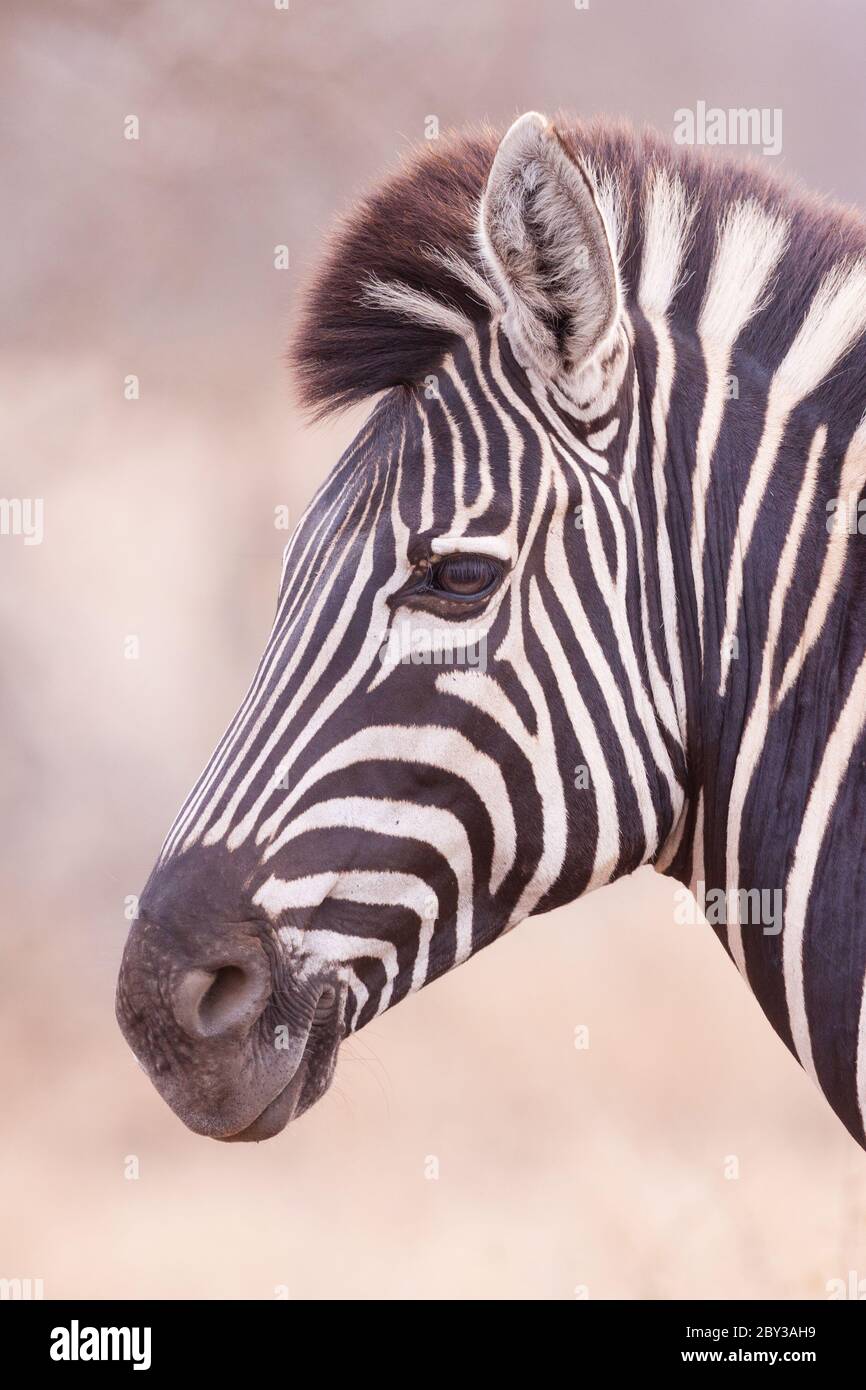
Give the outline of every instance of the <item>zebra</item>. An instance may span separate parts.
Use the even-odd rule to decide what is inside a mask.
[[[624,125],[526,113],[503,134],[484,126],[429,142],[352,210],[329,244],[307,294],[289,355],[302,400],[315,419],[367,401],[369,418],[310,503],[285,549],[273,628],[245,698],[166,837],[128,936],[118,980],[117,1015],[125,1036],[163,1098],[193,1131],[229,1142],[271,1138],[327,1091],[341,1041],[521,922],[648,865],[699,896],[711,926],[777,1032],[858,1142],[866,1145],[866,855],[866,562],[866,343],[866,223],[755,165],[719,159]]]

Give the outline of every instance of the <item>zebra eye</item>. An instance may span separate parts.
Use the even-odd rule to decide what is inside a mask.
[[[494,587],[500,576],[500,568],[492,558],[481,555],[453,555],[445,558],[434,565],[430,574],[429,590],[459,597],[476,598],[485,594]]]

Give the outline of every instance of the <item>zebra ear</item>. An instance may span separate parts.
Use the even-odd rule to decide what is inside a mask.
[[[527,112],[512,125],[499,145],[480,206],[480,248],[507,302],[503,326],[521,364],[563,383],[580,371],[606,343],[619,320],[620,292],[615,259],[592,181],[585,167],[569,151],[554,126],[538,113]]]

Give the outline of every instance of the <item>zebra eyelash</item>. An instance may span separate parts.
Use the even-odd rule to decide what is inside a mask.
[[[466,553],[456,550],[445,554],[436,553],[424,558],[420,563],[419,569],[393,598],[394,604],[407,603],[426,608],[445,609],[453,611],[459,608],[476,607],[485,603],[500,588],[508,568],[498,557],[478,552]],[[437,587],[437,581],[450,563],[459,562],[469,565],[472,561],[483,564],[489,573],[489,582],[477,592],[464,593]]]

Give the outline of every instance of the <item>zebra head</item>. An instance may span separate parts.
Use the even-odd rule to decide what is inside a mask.
[[[118,987],[118,1016],[126,1037],[163,1097],[193,1130],[227,1140],[268,1138],[315,1101],[329,1085],[340,1040],[532,914],[565,902],[658,855],[682,811],[682,751],[670,676],[646,650],[643,631],[658,611],[654,572],[635,567],[635,496],[646,485],[638,466],[635,362],[617,266],[613,207],[587,166],[541,116],[522,117],[460,190],[448,189],[436,158],[385,186],[359,211],[316,288],[294,356],[309,399],[327,407],[385,389],[367,423],[316,495],[286,548],[274,627],[246,697],[168,834],[128,940]],[[424,228],[455,219],[458,194],[463,254],[425,239]],[[404,239],[393,234],[393,214],[402,202]]]

